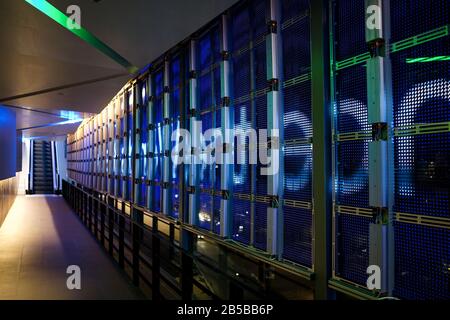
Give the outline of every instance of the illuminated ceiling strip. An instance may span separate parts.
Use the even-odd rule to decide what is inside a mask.
[[[76,119],[72,120],[67,120],[59,122],[54,123],[50,123],[31,127],[16,129],[22,131],[33,129],[36,129],[50,127],[65,125],[71,124],[75,124],[83,121],[83,119]]]
[[[129,73],[133,74],[138,71],[138,68],[132,64],[96,37],[91,33],[77,24],[63,13],[47,1],[45,0],[26,0],[24,1],[31,5],[68,30],[103,53],[127,69]],[[70,20],[70,24],[75,27],[70,28],[66,23]]]
[[[424,57],[412,58],[408,58],[406,59],[406,63],[411,63],[426,62],[445,61],[450,61],[450,56],[436,56],[434,57]]]

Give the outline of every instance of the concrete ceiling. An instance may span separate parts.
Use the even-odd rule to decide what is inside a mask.
[[[98,112],[103,108],[130,77],[124,68],[59,25],[23,0],[0,0],[0,36],[1,42],[0,59],[0,103],[36,109],[63,110],[73,110],[85,112]],[[127,1],[107,0],[53,0],[48,1],[64,13],[69,5],[78,5],[81,9],[81,25],[133,64],[140,68],[146,65],[165,51],[192,33],[236,2],[236,0],[131,0]],[[2,102],[3,98],[84,82],[111,76],[118,76],[111,79]]]
[[[93,114],[63,110],[35,110],[19,107],[14,107],[6,105],[0,105],[0,108],[6,108],[16,113],[16,129],[22,132],[22,136],[25,138],[31,138],[42,137],[53,138],[59,136],[63,136],[70,132],[74,132],[80,124],[82,119],[91,117]]]

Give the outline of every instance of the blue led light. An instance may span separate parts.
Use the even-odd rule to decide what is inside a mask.
[[[312,158],[310,157],[312,148],[312,144],[305,147],[297,146],[285,146],[285,157],[288,158],[292,157],[297,159],[299,164],[303,164],[294,172],[285,172],[285,186],[287,190],[293,191],[297,191],[305,187],[309,181],[311,174]],[[312,131],[312,125],[310,120],[305,115],[298,111],[292,111],[285,114],[285,126],[298,126],[300,130],[307,132]],[[289,159],[285,160],[289,162]]]
[[[244,132],[252,127],[250,122],[247,118],[247,108],[248,107],[244,106],[239,107],[239,112],[238,121],[236,121],[235,127],[236,131],[240,130]],[[241,184],[247,183],[246,179],[248,178],[248,165],[241,165],[239,173],[234,172],[233,180],[235,185],[238,184],[243,185]],[[242,164],[248,164],[247,154],[245,151],[235,155],[237,158],[237,163]],[[241,145],[246,145],[246,138],[244,135],[239,135],[238,140]]]
[[[340,191],[345,194],[351,194],[360,192],[362,189],[367,187],[366,183],[361,183],[360,177],[366,174],[367,170],[364,166],[368,161],[368,143],[366,140],[363,144],[363,149],[362,158],[356,166],[352,171],[354,171],[349,175],[344,175],[340,176],[341,183],[340,186]],[[369,129],[367,122],[367,113],[363,116],[354,117],[351,111],[358,109],[366,109],[365,104],[360,101],[353,99],[346,99],[339,102],[340,108],[340,113],[348,116],[353,118],[355,122],[359,125],[361,129]]]
[[[60,117],[69,120],[82,120],[82,118],[80,117],[78,112],[62,110],[61,112],[60,110]]]
[[[443,79],[437,79],[417,84],[407,92],[401,101],[397,114],[397,120],[398,126],[409,126],[416,124],[416,114],[419,108],[427,102],[427,100],[439,98],[450,101],[450,81]],[[416,164],[415,157],[414,136],[402,136],[397,138],[398,148],[398,171],[402,178],[399,185],[398,191],[400,195],[413,197],[415,194],[415,185],[413,182],[414,177],[411,174],[414,170]]]

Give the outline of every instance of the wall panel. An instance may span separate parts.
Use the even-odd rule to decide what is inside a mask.
[[[324,110],[331,109],[328,119],[321,121],[325,128],[332,121],[332,149],[322,154],[334,164],[330,180],[333,197],[324,195],[318,199],[313,163],[319,165],[314,156],[323,144],[313,133],[312,93],[321,91],[312,77],[311,50],[318,47],[313,36],[317,25],[312,23],[310,0],[246,0],[238,3],[177,46],[167,51],[126,85],[110,104],[108,114],[102,113],[84,122],[68,140],[69,177],[79,183],[127,201],[131,201],[151,212],[164,214],[169,219],[180,219],[216,241],[218,235],[246,250],[268,257],[303,274],[316,271],[317,225],[328,220],[316,214],[327,214],[334,221],[322,229],[330,228],[333,240],[327,244],[333,249],[332,275],[328,283],[334,288],[358,288],[374,299],[379,293],[366,290],[367,268],[373,261],[375,249],[382,244],[369,229],[374,226],[389,225],[388,234],[395,239],[387,245],[394,251],[384,262],[395,269],[392,292],[383,292],[407,299],[449,299],[449,290],[449,169],[450,74],[448,57],[449,3],[443,0],[432,0],[428,11],[422,1],[408,2],[391,0],[383,15],[391,18],[391,36],[386,39],[387,61],[393,65],[385,67],[393,76],[384,92],[367,84],[374,80],[368,74],[370,57],[365,32],[365,1],[329,0],[331,73],[324,76],[330,86],[331,106],[323,105]],[[168,158],[176,142],[169,138],[179,127],[193,130],[194,120],[201,122],[203,134],[209,129],[234,128],[244,134],[233,138],[230,144],[234,163],[226,167],[212,163],[175,165]],[[249,129],[266,129],[279,117],[282,168],[276,179],[260,174],[264,164],[249,162],[258,152],[246,134]],[[388,95],[387,116],[392,109],[393,120],[387,119],[389,148],[387,157],[374,157],[369,148],[377,138],[372,127],[368,102],[377,90]],[[387,221],[378,222],[379,212],[371,206],[371,184],[377,177],[369,168],[374,159],[385,159],[390,183],[379,188],[388,192]],[[206,145],[218,147],[221,142],[214,136],[209,141],[201,140],[201,159],[207,159]],[[317,209],[317,201],[332,201],[333,208],[324,213]],[[269,21],[276,7],[279,21]],[[229,221],[229,230],[220,228]],[[258,146],[268,143],[258,138]],[[280,79],[269,79],[275,73]]]

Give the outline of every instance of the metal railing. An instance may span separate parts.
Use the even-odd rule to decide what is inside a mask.
[[[62,194],[81,221],[119,265],[130,277],[146,296],[155,300],[162,299],[181,299],[185,300],[200,299],[232,299],[249,297],[255,299],[282,298],[279,292],[271,291],[270,278],[275,277],[287,279],[293,286],[297,286],[295,276],[288,270],[275,268],[244,253],[239,253],[232,242],[221,248],[222,252],[243,264],[247,263],[258,267],[259,279],[243,273],[239,274],[226,263],[222,265],[197,249],[199,241],[211,251],[215,248],[213,242],[206,242],[201,230],[185,229],[178,221],[170,220],[155,213],[150,213],[137,206],[105,194],[62,180]],[[205,276],[204,271],[210,276]]]

